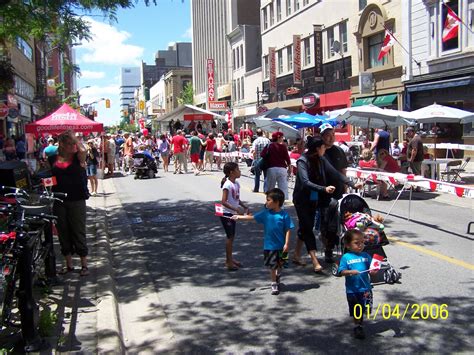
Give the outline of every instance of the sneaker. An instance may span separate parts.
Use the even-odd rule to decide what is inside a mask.
[[[354,328],[354,337],[357,339],[365,339],[365,334],[364,330],[362,326],[358,326]]]
[[[271,294],[274,295],[278,295],[280,293],[278,284],[276,283],[272,283],[271,286]]]

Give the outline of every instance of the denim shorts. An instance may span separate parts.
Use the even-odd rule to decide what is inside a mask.
[[[86,170],[87,176],[93,176],[97,175],[97,165],[87,165],[87,169]]]

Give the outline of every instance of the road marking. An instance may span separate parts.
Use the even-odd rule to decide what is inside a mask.
[[[434,257],[462,267],[470,270],[474,270],[474,265],[452,257],[447,256],[423,247],[406,242],[402,241],[397,238],[393,237],[388,237],[389,240],[395,243],[408,248],[413,249],[420,252]]]

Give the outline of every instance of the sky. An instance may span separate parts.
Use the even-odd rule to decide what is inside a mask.
[[[117,14],[117,22],[111,23],[101,16],[87,16],[83,18],[89,22],[92,39],[88,42],[82,42],[80,46],[75,47],[76,64],[80,66],[81,76],[77,78],[77,86],[80,96],[80,105],[87,104],[106,98],[111,100],[111,108],[105,108],[105,100],[94,105],[98,113],[96,121],[109,125],[120,123],[120,104],[119,100],[120,70],[123,67],[138,66],[143,61],[148,64],[154,64],[155,51],[167,49],[173,42],[191,42],[191,27],[190,0],[157,0],[157,4],[146,7],[141,0],[134,9],[120,10]]]

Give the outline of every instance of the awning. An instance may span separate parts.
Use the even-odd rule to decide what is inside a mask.
[[[388,106],[392,105],[397,98],[397,94],[391,94],[389,95],[385,95],[377,96],[373,102],[373,105],[380,106],[378,107]]]
[[[364,98],[359,98],[354,101],[351,106],[352,107],[362,106],[372,104],[374,97],[368,97]]]
[[[451,79],[434,81],[423,83],[411,85],[407,85],[406,88],[407,92],[411,93],[412,92],[425,91],[429,90],[444,89],[454,87],[471,85],[474,84],[474,76],[468,76],[466,77],[457,78]]]
[[[161,122],[163,121],[168,122],[172,120],[183,120],[185,114],[203,114],[210,115],[216,119],[224,120],[225,117],[214,112],[203,109],[189,104],[185,104],[178,107],[171,112],[160,116],[156,118],[156,121]]]

